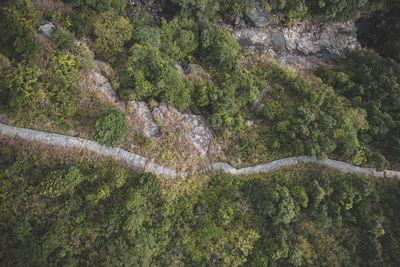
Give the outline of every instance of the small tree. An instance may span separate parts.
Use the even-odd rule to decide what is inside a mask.
[[[132,35],[132,25],[123,17],[111,12],[103,12],[98,15],[94,24],[94,33],[97,38],[95,40],[92,47],[97,56],[98,56],[102,59],[111,61],[115,60],[115,56],[122,51],[122,48],[125,43],[131,39]]]
[[[53,34],[52,38],[56,45],[58,49],[62,51],[65,50],[71,49],[74,43],[74,37],[72,34],[58,30]]]
[[[116,110],[108,109],[102,111],[99,116],[96,122],[94,135],[94,139],[99,143],[106,146],[111,147],[116,147],[123,141],[127,134],[129,130],[126,117],[126,115]]]

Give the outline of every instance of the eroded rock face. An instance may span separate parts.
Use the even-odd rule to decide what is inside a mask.
[[[184,114],[183,122],[187,124],[190,129],[185,132],[185,138],[191,142],[201,153],[204,157],[207,154],[212,136],[212,132],[208,126],[207,122],[203,116],[196,115],[190,114]]]
[[[276,60],[281,65],[304,69],[314,68],[321,64],[327,64],[331,59],[338,58],[344,58],[352,51],[362,48],[354,33],[355,27],[353,22],[339,23],[323,23],[311,22],[302,24],[298,26],[288,28],[280,26],[269,26],[263,29],[247,28],[239,28],[234,29],[228,25],[224,27],[229,29],[244,49],[265,51],[270,53]]]
[[[134,119],[136,123],[140,123],[140,127],[143,132],[143,133],[149,137],[156,137],[160,136],[160,127],[156,124],[154,120],[151,112],[146,103],[141,101],[129,101],[127,105],[128,110],[129,110],[132,115],[130,116],[135,116],[135,118]]]
[[[156,137],[160,136],[160,126],[168,128],[170,132],[172,130],[182,129],[184,131],[175,131],[180,134],[179,139],[181,142],[185,140],[196,149],[202,157],[206,157],[208,152],[212,135],[211,129],[209,127],[205,118],[199,115],[190,114],[186,113],[182,113],[173,107],[164,103],[160,103],[151,113],[145,102],[139,102],[131,101],[127,104],[132,116],[136,119],[144,133],[149,137]]]
[[[125,109],[125,103],[120,100],[118,95],[112,87],[108,79],[105,75],[107,74],[111,74],[112,70],[110,65],[102,61],[94,60],[94,68],[92,72],[87,76],[94,91],[99,93],[111,102],[115,103],[124,109]]]
[[[362,48],[356,37],[353,33],[355,28],[354,23],[350,22],[345,23],[323,24],[306,23],[302,25],[283,29],[283,35],[286,40],[286,44],[289,51],[296,51],[308,55],[314,55],[322,53],[324,51],[329,51],[329,53],[338,57],[345,57],[350,52]]]
[[[48,36],[50,38],[51,38],[53,34],[56,29],[56,26],[50,22],[51,23],[48,23],[44,24],[39,27],[39,32],[41,32]]]
[[[266,27],[270,24],[269,23],[267,16],[263,10],[260,3],[256,2],[254,8],[250,9],[246,14],[246,18],[250,21],[253,26],[258,28],[262,27]]]

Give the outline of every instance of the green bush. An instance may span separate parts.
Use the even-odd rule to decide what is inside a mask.
[[[221,28],[215,25],[209,24],[204,24],[201,31],[200,42],[200,50],[199,55],[204,63],[215,68],[219,71],[229,72],[238,68],[237,54],[239,51],[240,47],[237,41],[231,34],[228,30],[221,29]]]
[[[136,44],[131,47],[126,72],[122,78],[123,98],[130,100],[148,100],[151,98],[171,104],[181,110],[185,109],[191,102],[191,93],[193,86],[188,80],[178,73],[176,66],[176,62],[172,60],[166,55],[153,46],[144,46]]]
[[[65,50],[71,49],[74,43],[74,37],[72,34],[58,30],[53,34],[52,38],[56,45],[58,49],[62,51]]]
[[[127,134],[129,130],[127,122],[126,115],[116,110],[108,109],[104,110],[100,113],[96,122],[94,135],[93,136],[96,141],[101,144],[110,147],[116,147],[123,141]]]
[[[101,12],[110,11],[114,13],[122,15],[125,13],[126,5],[126,0],[63,0],[66,2],[70,2],[73,7],[80,8],[89,8],[94,10],[97,12]]]
[[[71,25],[68,29],[73,32],[76,36],[80,37],[89,36],[93,33],[93,26],[95,21],[96,15],[96,13],[92,10],[84,8],[79,8],[81,9],[74,9],[67,13],[71,21]]]
[[[222,17],[230,21],[231,21],[239,17],[242,17],[245,12],[251,7],[254,5],[254,0],[218,0],[220,8],[220,13]]]
[[[25,119],[34,119],[40,112],[41,107],[47,103],[47,97],[43,89],[43,85],[40,80],[40,69],[35,65],[23,63],[17,65],[17,68],[6,76],[5,83],[5,87],[8,92],[8,105],[9,109],[14,116],[17,116],[23,113]]]
[[[99,58],[110,61],[114,61],[116,59],[115,57],[118,53],[122,52],[122,48],[124,44],[130,40],[132,36],[132,26],[127,19],[112,12],[103,12],[98,15],[94,24],[94,34],[96,38],[92,46],[93,50]]]
[[[150,26],[145,26],[139,25],[141,26],[134,27],[132,38],[133,41],[138,43],[142,45],[146,45],[149,44],[157,48],[160,48],[161,44],[160,33],[154,28]]]
[[[190,54],[194,53],[198,47],[199,41],[199,30],[198,23],[190,19],[182,18],[183,19],[175,18],[168,23],[164,20],[160,32],[162,44],[161,50],[169,56],[175,60],[179,60],[184,58]]]
[[[0,53],[2,53],[9,57],[13,56],[17,56],[23,59],[27,60],[31,59],[40,48],[40,44],[36,40],[36,34],[40,19],[40,12],[36,10],[29,0],[7,0],[0,3]]]

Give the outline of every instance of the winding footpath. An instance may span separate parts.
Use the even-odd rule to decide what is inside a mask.
[[[112,157],[127,163],[127,164],[136,168],[140,168],[152,173],[165,176],[172,178],[189,176],[187,172],[181,172],[156,164],[151,160],[141,156],[119,148],[108,148],[90,140],[58,134],[44,132],[22,128],[18,128],[0,123],[0,135],[15,137],[17,136],[28,141],[36,141],[48,145],[52,145],[73,148],[73,147],[82,148],[97,153],[106,157]],[[400,178],[400,172],[396,171],[386,170],[379,172],[372,168],[363,168],[339,161],[328,159],[320,161],[308,156],[301,156],[297,157],[286,158],[273,161],[266,164],[237,169],[226,163],[220,162],[211,164],[197,173],[205,173],[211,171],[221,170],[227,173],[238,175],[244,175],[270,172],[284,167],[293,166],[302,163],[315,163],[348,173],[367,175],[384,178]]]

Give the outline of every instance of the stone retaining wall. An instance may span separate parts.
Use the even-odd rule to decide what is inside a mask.
[[[146,158],[119,148],[108,148],[101,145],[96,142],[80,138],[32,130],[5,125],[0,123],[0,135],[5,135],[11,137],[19,136],[19,137],[29,141],[37,141],[44,144],[68,147],[77,147],[86,149],[97,153],[107,157],[112,157],[116,159],[121,160],[136,168],[141,168],[148,172],[173,178],[180,177],[186,177],[189,173],[176,171],[157,164]],[[314,158],[305,156],[286,158],[273,161],[266,164],[237,169],[226,163],[222,162],[213,163],[204,169],[199,171],[199,173],[205,173],[209,171],[221,170],[227,173],[239,175],[262,173],[273,171],[285,167],[297,165],[299,163],[317,163],[347,173],[361,174],[384,178],[400,178],[400,172],[396,171],[386,170],[379,172],[372,168],[364,168],[352,165],[344,162],[328,159],[319,161]]]

